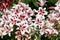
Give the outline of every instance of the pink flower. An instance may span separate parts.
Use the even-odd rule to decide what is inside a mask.
[[[15,32],[16,35],[15,38],[20,39],[21,35],[20,31]]]
[[[14,1],[12,0],[0,0],[1,3],[2,1],[0,8],[1,11],[5,10],[3,9],[9,8],[11,3]],[[4,1],[6,2],[3,2]]]
[[[39,4],[40,6],[44,6],[44,5],[46,2],[46,0],[39,0],[40,3]]]

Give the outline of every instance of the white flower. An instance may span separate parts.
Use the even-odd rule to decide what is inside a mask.
[[[36,21],[37,19],[41,20],[45,19],[45,17],[41,15],[37,14],[36,17]]]
[[[51,27],[55,24],[54,23],[50,23],[47,19],[46,24],[46,26],[49,28],[53,28]]]
[[[57,6],[56,4],[55,10],[56,10],[60,12],[60,2]]]
[[[60,0],[58,0],[56,4],[54,5],[59,5],[60,4]]]
[[[20,26],[22,24],[20,23],[16,23],[17,26]]]
[[[46,2],[46,0],[37,0],[41,3],[39,3],[40,6],[44,6],[44,5]]]
[[[34,9],[33,11],[38,13],[38,14],[43,16],[46,15],[47,15],[48,11],[47,13],[46,8],[39,7],[39,9],[37,10]]]
[[[44,29],[40,29],[40,33],[42,36],[45,32],[44,31]]]
[[[11,22],[9,25],[12,29],[13,25]]]
[[[15,4],[12,8],[18,9],[18,8],[20,5],[18,3],[16,6]]]
[[[2,34],[3,36],[7,35],[6,31],[5,30]]]

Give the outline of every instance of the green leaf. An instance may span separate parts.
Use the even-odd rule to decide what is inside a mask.
[[[38,1],[36,0],[32,0],[33,3]]]
[[[29,0],[22,0],[23,3],[27,3],[27,4],[31,1]]]
[[[60,29],[60,24],[58,24],[58,29]]]
[[[2,12],[0,12],[0,17],[2,17]]]
[[[17,4],[18,2],[18,0],[14,0],[14,4]]]
[[[39,7],[37,2],[36,2],[34,3],[33,3],[35,7]]]
[[[39,40],[39,38],[40,37],[36,36],[36,40]]]
[[[59,0],[48,0],[50,3],[54,4]]]
[[[32,0],[32,4],[33,3],[35,7],[39,7],[37,1],[38,0]]]

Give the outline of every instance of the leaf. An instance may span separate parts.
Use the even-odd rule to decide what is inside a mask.
[[[0,17],[2,17],[2,12],[0,12]]]
[[[53,4],[54,4],[59,0],[49,0],[47,1]]]
[[[60,29],[60,24],[58,24],[58,29]]]
[[[33,3],[35,7],[39,7],[37,1],[38,0],[32,0]]]
[[[14,0],[14,3],[17,4],[18,2],[18,0]]]
[[[37,2],[36,2],[34,3],[33,3],[35,7],[39,7]]]
[[[38,1],[36,0],[32,0],[33,3]]]
[[[27,4],[31,1],[29,0],[22,0],[23,3],[27,3]]]
[[[39,40],[38,36],[36,36],[36,40]]]

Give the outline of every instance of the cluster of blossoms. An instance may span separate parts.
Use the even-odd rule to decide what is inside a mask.
[[[15,29],[20,31],[16,31],[16,38],[20,38],[21,35],[25,36],[23,35],[26,35],[28,37],[26,34],[29,34],[30,33],[32,28],[30,27],[32,27],[31,23],[32,25],[32,20],[31,16],[35,15],[34,14],[34,13],[30,7],[27,7],[29,6],[23,3],[21,3],[16,5],[15,5],[11,8],[13,9],[7,10],[9,9],[4,10],[4,12],[2,16],[2,18],[0,18],[0,28],[1,26],[0,31],[0,36],[7,35],[7,33],[10,37],[11,35],[10,34],[13,30],[14,29],[14,25],[15,25],[18,27]]]
[[[12,9],[8,10],[9,9],[4,10],[4,12],[2,16],[2,18],[0,18],[0,36],[4,37],[2,36],[9,34],[7,35],[11,36],[11,32],[12,32],[15,26],[14,25],[18,26],[17,27],[16,29],[17,31],[15,32],[16,36],[14,37],[19,39],[21,36],[26,36],[29,40],[31,32],[33,29],[34,28],[34,30],[37,30],[38,26],[39,28],[40,35],[46,34],[49,35],[54,35],[58,34],[58,30],[55,29],[55,26],[56,28],[60,21],[60,16],[59,12],[54,11],[52,10],[48,16],[48,17],[46,20],[45,17],[46,19],[45,14],[47,16],[48,11],[47,13],[46,8],[39,7],[39,9],[37,10],[33,9],[35,10],[33,10],[27,5],[23,3],[19,3],[19,4],[13,6]],[[33,27],[33,26],[34,26],[35,27]]]
[[[60,14],[57,12],[52,10],[48,16],[48,17],[45,21],[45,26],[44,24],[43,29],[42,27],[40,31],[42,31],[39,33],[44,34],[44,33],[47,34],[49,36],[54,36],[52,35],[58,34],[58,30],[56,30],[58,23],[59,25],[60,18]]]
[[[58,12],[51,10],[49,15],[47,16],[47,11],[45,11],[46,8],[43,9],[42,7],[39,7],[39,10],[35,11],[37,10],[34,11],[37,12],[35,21],[34,26],[36,30],[36,27],[39,27],[39,30],[41,35],[46,34],[49,36],[52,36],[58,34],[58,30],[55,29],[59,23],[60,19],[60,14]],[[46,15],[48,18],[46,19],[45,20],[46,16],[45,18]]]
[[[10,6],[10,4],[14,1],[12,0],[0,0],[0,11],[3,11],[3,9],[11,7]]]

